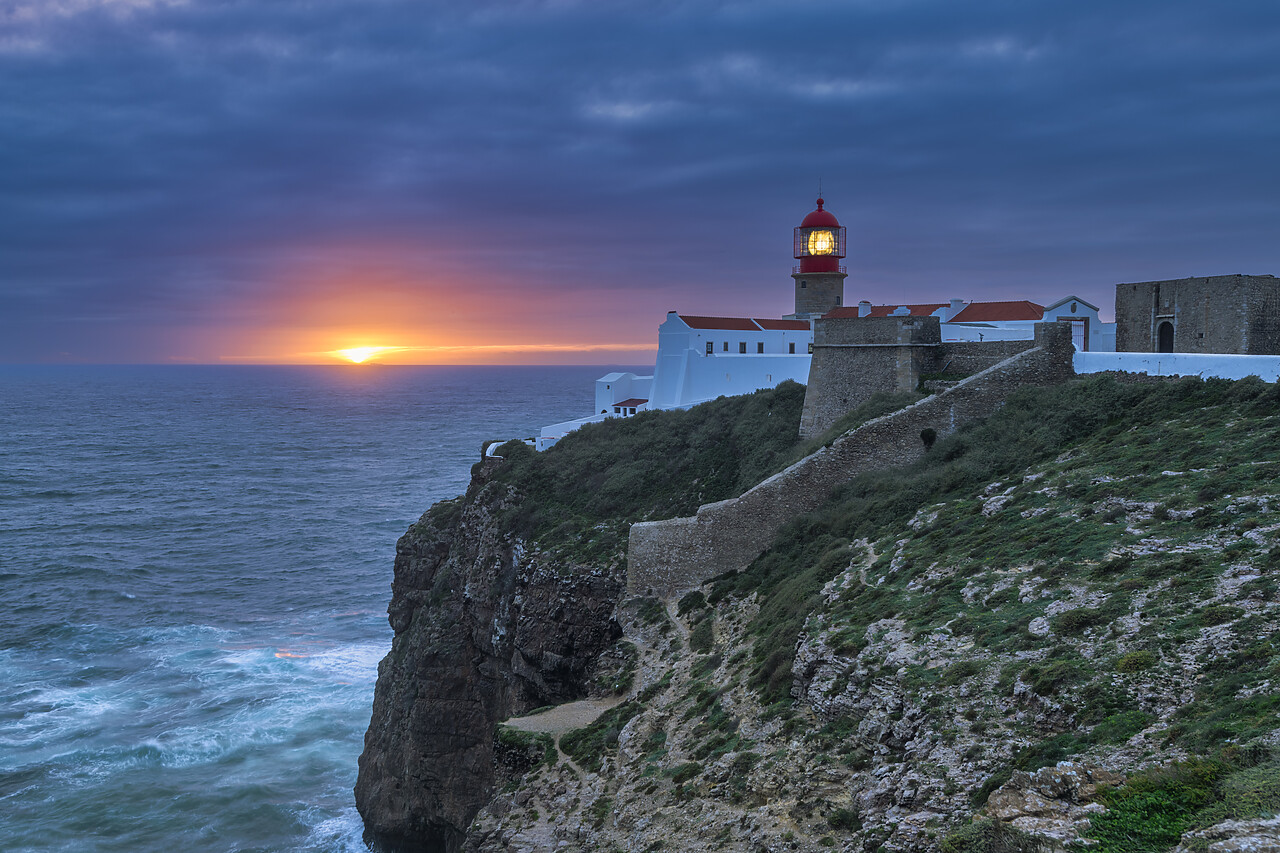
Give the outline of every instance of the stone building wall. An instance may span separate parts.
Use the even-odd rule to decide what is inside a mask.
[[[816,321],[814,331],[814,349],[800,426],[800,436],[807,437],[821,434],[843,415],[877,392],[897,392],[915,389],[922,374],[937,371],[938,349],[941,345],[940,322],[938,317],[892,317],[833,318]]]
[[[713,576],[743,569],[772,542],[780,527],[798,515],[818,508],[837,487],[863,471],[886,469],[908,464],[925,453],[922,432],[930,428],[943,437],[966,423],[986,417],[1020,386],[1058,383],[1073,375],[1070,329],[1064,324],[1037,324],[1035,346],[965,380],[945,392],[868,423],[750,489],[740,497],[700,507],[696,516],[633,524],[628,541],[628,591],[632,594],[667,594],[695,587]]]
[[[942,342],[939,317],[898,317],[825,318],[815,322],[813,355],[800,427],[801,437],[816,437],[877,392],[898,392],[916,389],[922,376],[933,373],[975,374],[1035,345],[1032,341]]]
[[[943,343],[939,351],[937,372],[947,373],[973,374],[986,369],[997,363],[1035,346],[1035,342],[1030,340],[1014,340],[1010,341],[965,342],[951,342]]]
[[[845,273],[833,272],[793,273],[795,285],[795,315],[800,316],[814,316],[818,317],[843,304]]]
[[[1261,355],[1280,354],[1280,280],[1273,276],[1225,275],[1116,285],[1116,349],[1122,352],[1160,352],[1159,330],[1162,324],[1169,323],[1173,332],[1171,352]]]

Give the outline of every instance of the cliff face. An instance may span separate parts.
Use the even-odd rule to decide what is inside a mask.
[[[494,734],[496,722],[539,706],[564,702],[585,695],[593,661],[615,643],[621,631],[611,617],[623,584],[621,568],[551,563],[501,526],[500,516],[521,498],[508,486],[492,482],[479,470],[465,497],[433,506],[398,542],[389,618],[394,632],[391,652],[380,664],[372,716],[359,766],[355,800],[366,825],[366,839],[382,849],[398,851],[457,850],[476,812],[491,798],[495,785]]]
[[[373,839],[401,849],[517,853],[537,851],[778,850],[915,853],[1089,849],[1104,853],[1204,850],[1254,834],[1280,850],[1280,727],[1280,465],[1280,387],[1248,382],[1123,386],[1101,379],[1016,395],[984,423],[942,440],[912,467],[857,477],[818,510],[784,528],[769,550],[739,574],[718,578],[677,599],[623,599],[617,556],[600,568],[564,547],[554,559],[514,533],[532,509],[583,491],[576,470],[605,470],[600,452],[531,458],[559,480],[507,477],[514,466],[481,470],[464,500],[437,505],[400,541],[391,616],[397,637],[381,671],[356,797]],[[583,696],[613,647],[635,675],[613,681],[625,695],[593,704],[599,719],[579,717],[583,702],[500,727],[511,715]],[[569,507],[543,516],[540,529],[605,530],[608,522]]]

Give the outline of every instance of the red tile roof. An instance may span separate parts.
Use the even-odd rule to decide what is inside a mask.
[[[938,309],[946,307],[947,303],[932,303],[928,304],[890,305],[871,306],[869,317],[884,317],[889,316],[900,307],[908,308],[911,316],[928,316]],[[858,306],[845,306],[834,309],[826,314],[823,318],[856,318],[860,315]]]
[[[1044,314],[1044,306],[1025,300],[1018,301],[986,302],[969,303],[961,312],[951,318],[950,322],[985,322],[1008,321],[1040,321]]]
[[[678,315],[690,328],[699,329],[759,332],[759,327],[749,318],[736,318]]]
[[[648,402],[648,399],[633,398],[612,404],[616,407],[634,407],[639,406]]]
[[[799,320],[771,319],[753,318],[754,322],[759,325],[762,329],[769,330],[809,330],[809,324],[807,321]]]

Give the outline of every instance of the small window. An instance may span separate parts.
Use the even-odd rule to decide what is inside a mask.
[[[811,354],[814,352],[814,345],[811,341],[808,345],[808,353]]]
[[[709,341],[706,344],[706,354],[712,354],[714,351],[714,343]]]
[[[729,342],[724,340],[723,345],[723,351],[728,353],[729,349]]]
[[[621,414],[621,408],[615,406],[614,409],[614,413],[617,414]]]
[[[837,295],[836,300],[836,305],[840,307],[841,301],[841,297]]]
[[[789,354],[795,354],[795,344],[796,343],[793,342],[789,343]]]
[[[800,282],[800,286],[803,290],[807,288],[807,280],[801,280]]]
[[[764,354],[764,342],[757,342],[757,354]]]
[[[631,415],[635,415],[636,413],[636,408],[634,407],[630,407],[629,410],[629,414]]]
[[[739,342],[739,353],[744,355],[747,351],[747,346],[746,342]]]
[[[1073,302],[1070,307],[1070,310],[1072,314],[1077,313],[1077,303]]]

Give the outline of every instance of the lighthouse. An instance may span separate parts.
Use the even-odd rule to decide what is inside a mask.
[[[793,268],[792,276],[795,283],[795,310],[792,316],[798,319],[820,318],[829,311],[843,305],[844,280],[847,276],[846,268],[841,262],[846,255],[845,229],[831,212],[824,210],[824,199],[818,197],[816,210],[810,212],[794,230],[794,256],[800,263]]]

